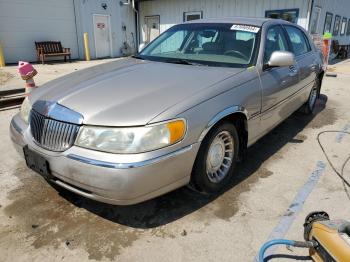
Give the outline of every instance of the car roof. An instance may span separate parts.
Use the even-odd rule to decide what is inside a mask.
[[[282,23],[286,22],[284,20],[267,18],[244,17],[226,17],[224,18],[209,18],[194,20],[186,22],[185,23],[185,24],[190,23],[217,23],[242,24],[246,24],[256,26],[261,26],[266,22],[270,21],[274,21],[278,23]]]

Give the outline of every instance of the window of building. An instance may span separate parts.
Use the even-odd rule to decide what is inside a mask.
[[[323,33],[327,32],[331,32],[332,21],[333,19],[333,14],[328,12],[326,14],[324,28]]]
[[[270,18],[278,19],[282,19],[293,23],[297,23],[298,18],[299,14],[299,9],[285,9],[281,10],[269,10],[265,12],[265,17]]]
[[[341,25],[340,34],[340,35],[344,35],[346,30],[347,20],[347,18],[345,17],[343,17]]]
[[[264,58],[264,63],[266,64],[269,60],[271,56],[274,51],[288,51],[288,46],[287,41],[285,35],[281,26],[272,26],[268,31],[266,37],[265,47]]]
[[[297,56],[304,54],[310,51],[311,51],[311,47],[304,33],[299,29],[295,27],[289,26],[285,26],[286,30],[293,48],[293,53]]]
[[[317,33],[318,29],[318,26],[321,13],[321,8],[319,7],[314,7],[312,13],[310,24],[310,33],[313,34]]]
[[[337,16],[336,14],[335,19],[333,30],[333,35],[336,36],[339,34],[340,24],[340,20],[341,18],[338,14]]]
[[[350,35],[350,20],[349,18],[346,32],[346,35]]]
[[[203,18],[203,12],[201,11],[192,11],[190,12],[184,12],[183,15],[183,21],[185,22],[199,19]]]

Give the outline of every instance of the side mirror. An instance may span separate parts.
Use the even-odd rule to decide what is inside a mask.
[[[269,61],[268,62],[267,66],[270,67],[287,67],[291,66],[295,64],[295,56],[291,52],[283,51],[274,51],[271,56]]]
[[[138,52],[142,51],[146,46],[146,43],[141,43],[138,48]]]

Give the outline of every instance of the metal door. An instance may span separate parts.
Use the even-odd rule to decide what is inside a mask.
[[[295,65],[288,67],[264,68],[261,74],[262,94],[262,119],[261,117],[262,128],[265,132],[272,128],[286,118],[292,112],[296,109],[291,98],[297,88],[299,81],[299,68],[296,62]],[[265,52],[264,63],[266,65],[271,55],[274,51],[290,51],[287,38],[282,27],[280,26],[272,26],[267,31],[265,42]]]
[[[111,56],[111,40],[110,21],[110,17],[111,16],[107,15],[94,14],[93,17],[94,38],[95,46],[95,50],[96,58],[112,57]]]
[[[145,43],[148,43],[155,39],[160,33],[160,17],[158,16],[149,16],[145,17]]]
[[[300,81],[298,86],[298,90],[303,88],[307,88],[311,89],[313,85],[316,78],[317,60],[313,53],[307,37],[301,30],[295,27],[291,26],[284,26],[285,28],[295,55],[297,64],[298,64],[299,70]]]
[[[263,91],[262,112],[266,111],[276,106],[284,100],[294,93],[299,80],[299,69],[297,64],[290,67],[285,67],[267,68],[262,72],[261,77]],[[267,63],[271,55],[275,51],[290,51],[287,38],[282,27],[280,26],[271,26],[267,31],[265,42],[265,50],[264,64],[268,64]]]

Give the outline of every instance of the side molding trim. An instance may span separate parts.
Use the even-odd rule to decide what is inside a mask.
[[[73,160],[92,165],[105,168],[119,169],[123,169],[138,168],[149,165],[158,163],[167,159],[178,156],[192,150],[193,146],[194,145],[190,145],[176,151],[157,157],[152,159],[146,160],[140,162],[128,163],[115,163],[92,159],[77,155],[73,154],[71,154],[67,155],[68,158]]]

